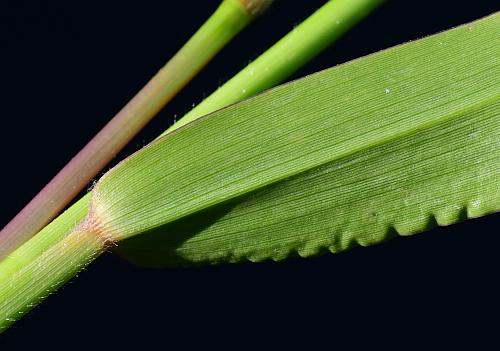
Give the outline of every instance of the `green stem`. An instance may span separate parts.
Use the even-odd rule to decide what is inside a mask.
[[[71,234],[37,257],[15,273],[8,282],[3,282],[0,286],[0,309],[2,316],[0,320],[0,333],[6,329],[19,318],[55,290],[75,275],[102,253],[107,246],[106,242],[94,233],[77,231]]]
[[[0,264],[0,325],[5,328],[23,313],[41,301],[39,297],[46,296],[74,274],[102,251],[102,247],[84,242],[81,248],[82,256],[77,246],[70,245],[75,256],[69,261],[69,266],[78,266],[78,268],[68,267],[68,256],[65,262],[60,260],[53,264],[48,261],[57,258],[58,250],[62,250],[62,256],[66,257],[65,244],[74,243],[73,234],[65,237],[68,232],[87,215],[90,194],[87,194],[47,226],[34,237],[4,259]],[[251,94],[257,93],[281,81],[317,54],[329,44],[382,2],[381,0],[332,0],[320,9],[283,39],[219,89],[208,98],[209,103],[200,104],[186,116],[192,119],[237,101]],[[49,264],[54,276],[44,275],[42,282],[38,277],[36,268],[38,264]],[[15,289],[6,286],[27,288],[22,301],[16,298]],[[32,286],[33,294],[29,293],[31,279],[37,279],[43,288]],[[175,124],[167,132],[183,126],[184,122]],[[237,93],[232,93],[233,87],[238,87]],[[252,84],[250,77],[257,81]],[[315,44],[307,44],[308,40]]]
[[[7,281],[12,274],[27,265],[37,257],[61,240],[87,215],[91,192],[87,194],[71,206],[53,221],[20,247],[0,261],[0,283]]]
[[[252,20],[255,11],[259,12],[263,5],[267,5],[269,0],[252,1],[250,6],[246,0],[225,0],[214,13],[192,37],[174,56],[115,116],[7,225],[0,232],[0,260],[35,234],[60,212],[111,160],[217,53],[240,31]]]
[[[385,0],[333,0],[328,2],[298,26],[280,40],[212,94],[204,100],[175,124],[162,134],[163,135],[204,115],[259,93],[280,83],[317,55],[381,4]]]

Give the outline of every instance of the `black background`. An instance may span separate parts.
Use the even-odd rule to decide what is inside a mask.
[[[108,252],[0,337],[0,344],[9,344],[9,349],[126,346],[136,343],[174,349],[179,345],[212,348],[252,346],[258,348],[324,345],[334,347],[339,344],[410,347],[422,343],[432,346],[475,345],[476,349],[498,349],[494,344],[499,328],[499,215],[492,215],[407,238],[398,238],[379,246],[355,249],[347,253],[308,259],[292,259],[282,263],[242,264],[169,270],[155,270],[136,267]],[[218,1],[99,1],[0,1],[0,102],[2,207],[0,213],[0,225],[5,224],[105,123],[162,65],[179,48],[218,5]],[[393,1],[385,5],[294,76],[298,77],[413,39],[473,20],[499,9],[498,1]],[[281,0],[233,41],[130,145],[120,157],[135,151],[169,126],[174,115],[180,116],[321,5],[323,1],[301,1]]]

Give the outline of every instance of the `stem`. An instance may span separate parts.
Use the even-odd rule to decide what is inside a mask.
[[[2,259],[41,229],[63,209],[109,162],[191,79],[218,52],[241,30],[247,25],[262,6],[268,5],[269,0],[252,1],[258,8],[250,6],[247,1],[224,0],[214,13],[192,37],[174,56],[112,119],[14,218],[0,232],[0,259]]]
[[[107,246],[106,242],[95,233],[83,231],[78,231],[71,234],[32,261],[14,274],[9,282],[0,285],[0,329],[0,333],[6,329],[19,318],[37,304],[44,300],[48,295],[74,276],[103,252]]]
[[[87,215],[91,192],[87,194],[80,199],[48,225],[42,229],[39,233],[26,242],[16,250],[7,256],[0,263],[0,282],[5,282],[15,272],[26,266],[37,257],[63,239],[66,234],[71,232],[72,229]]]
[[[381,4],[385,0],[331,0],[324,5],[265,52],[188,113],[180,120],[161,135],[163,135],[204,115],[259,93],[280,83],[317,55]]]
[[[239,87],[244,86],[256,93],[284,79],[298,68],[317,54],[331,42],[378,5],[382,0],[332,0],[315,13],[308,19],[232,79],[207,98],[211,103],[202,103],[187,115],[197,117],[229,104],[237,102],[242,96],[241,90],[234,95],[228,86]],[[0,262],[0,316],[9,320],[0,321],[0,326],[5,328],[23,313],[40,301],[40,296],[47,295],[67,280],[103,250],[100,246],[91,246],[94,250],[92,255],[88,255],[80,260],[73,259],[72,264],[67,261],[51,265],[55,275],[44,275],[43,280],[36,277],[41,271],[34,268],[39,264],[49,264],[50,260],[58,257],[58,250],[62,250],[62,255],[66,254],[68,241],[79,241],[71,238],[74,234],[64,237],[71,229],[87,215],[90,194],[87,194],[47,226],[34,237]],[[23,303],[20,303],[14,291],[20,286],[28,290],[23,296]],[[46,288],[33,287],[33,293],[29,295],[29,279],[36,279],[37,284],[42,284]],[[176,123],[164,133],[180,127],[186,123]],[[259,82],[254,84],[248,76],[252,76]],[[80,267],[75,268],[67,267],[79,263]],[[293,44],[294,40],[305,42]],[[84,246],[88,248],[90,244],[83,242]],[[82,252],[74,248],[73,253]],[[307,44],[308,41],[316,43],[315,45]],[[64,272],[59,274],[58,266]],[[281,66],[291,65],[290,69]],[[273,59],[278,62],[273,65]],[[259,69],[252,71],[252,67]]]

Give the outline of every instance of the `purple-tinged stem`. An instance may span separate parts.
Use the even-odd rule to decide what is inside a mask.
[[[263,8],[267,7],[269,0],[259,0],[251,1],[252,6],[249,6],[248,1],[238,0],[224,0],[214,13],[181,49],[115,116],[25,207],[0,231],[0,260],[34,235],[54,218],[109,162],[189,81],[219,51],[261,11],[255,11],[255,5],[261,3]]]

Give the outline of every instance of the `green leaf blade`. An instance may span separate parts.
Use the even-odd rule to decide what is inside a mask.
[[[296,252],[304,258],[327,250],[338,253],[355,245],[367,246],[381,242],[396,234],[405,235],[421,232],[437,224],[447,225],[465,218],[477,217],[498,210],[500,203],[498,188],[500,177],[498,158],[499,148],[493,149],[492,145],[500,139],[499,119],[490,118],[500,112],[500,103],[494,105],[464,114],[459,118],[417,133],[407,138],[372,148],[314,169],[225,204],[216,210],[206,211],[155,231],[129,239],[121,250],[140,262],[155,266],[178,265],[185,262],[219,263],[245,260],[258,261],[268,259],[281,260]],[[212,222],[206,228],[191,230],[190,223]],[[179,243],[179,236],[185,240]]]
[[[422,40],[397,47],[296,81],[202,118],[151,145],[108,173],[97,185],[94,195],[94,209],[105,226],[112,229],[118,239],[133,238],[122,246],[123,252],[153,265],[199,262],[230,262],[244,260],[282,259],[294,251],[305,257],[326,248],[337,253],[355,244],[370,245],[386,239],[392,233],[408,234],[425,230],[435,220],[439,224],[449,224],[463,218],[465,208],[470,218],[499,210],[500,70],[497,60],[500,55],[500,47],[494,44],[498,37],[499,15],[493,16]]]

